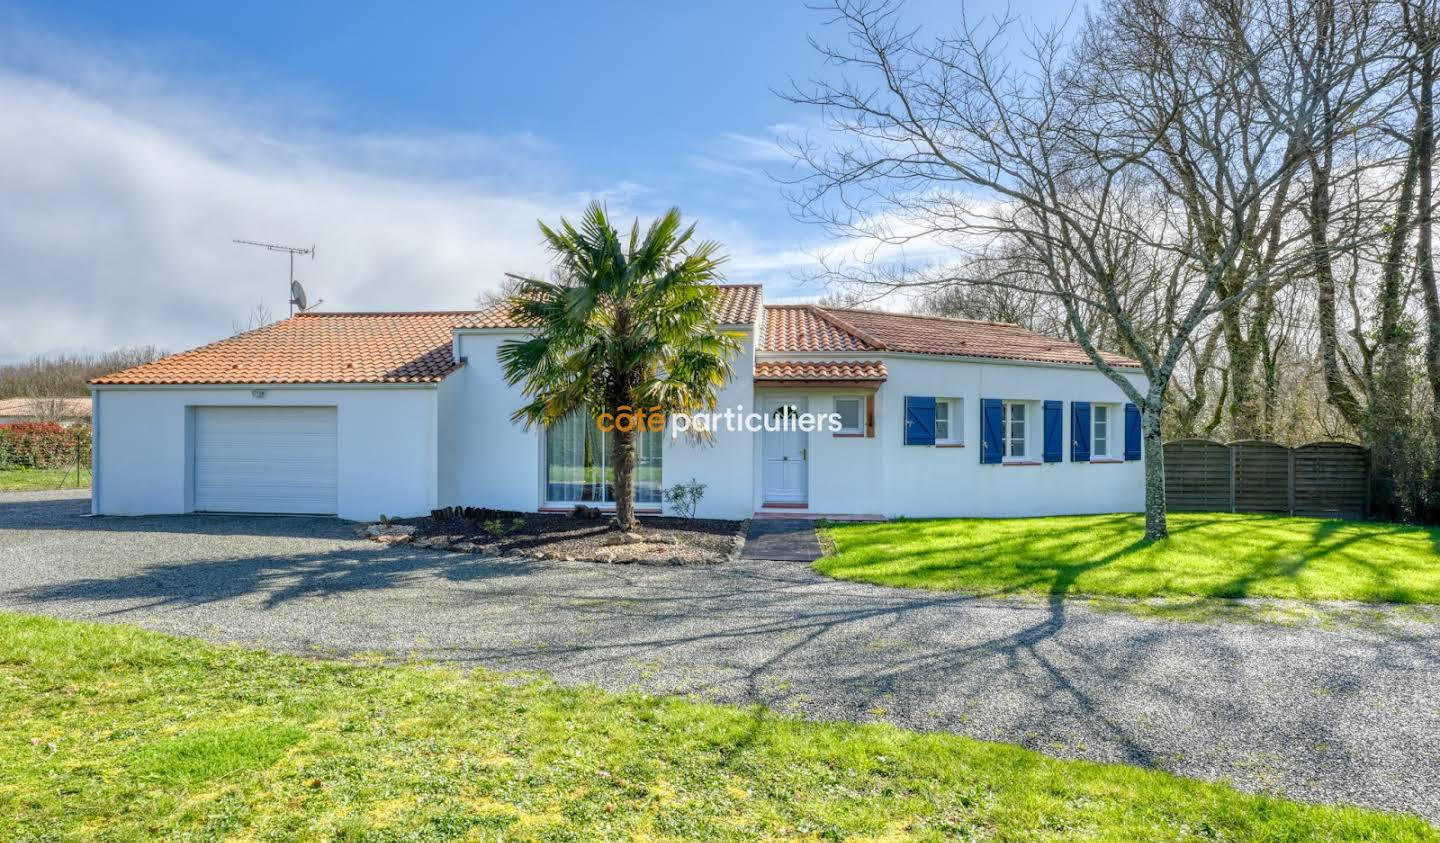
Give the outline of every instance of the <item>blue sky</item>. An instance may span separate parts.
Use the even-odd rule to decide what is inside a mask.
[[[0,2],[0,104],[12,117],[0,125],[0,155],[33,163],[23,172],[0,176],[0,189],[23,207],[0,212],[0,246],[15,257],[0,276],[0,293],[23,304],[0,318],[0,359],[136,343],[181,348],[221,336],[257,302],[283,313],[279,259],[230,246],[230,236],[319,245],[317,261],[300,268],[315,297],[344,309],[466,307],[505,271],[544,271],[533,220],[575,212],[591,197],[604,198],[617,213],[647,216],[675,203],[732,253],[731,280],[765,281],[773,298],[811,297],[823,291],[803,284],[812,251],[825,245],[824,233],[791,220],[779,186],[766,175],[789,166],[775,139],[816,119],[775,96],[770,89],[823,71],[806,35],[826,36],[822,15],[797,2],[438,4]],[[908,19],[937,27],[959,20],[957,3],[911,2]],[[1070,8],[1046,3],[1018,10],[1042,18]],[[970,14],[1004,8],[997,3],[971,2]]]

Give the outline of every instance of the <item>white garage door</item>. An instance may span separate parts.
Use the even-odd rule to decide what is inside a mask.
[[[198,407],[194,409],[193,486],[194,510],[205,512],[306,513],[329,514],[337,511],[337,481],[336,410],[332,407]]]

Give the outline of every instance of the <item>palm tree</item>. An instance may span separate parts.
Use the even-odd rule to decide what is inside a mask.
[[[552,281],[522,277],[509,303],[511,317],[534,330],[528,339],[505,341],[498,352],[507,382],[520,385],[529,401],[512,415],[514,421],[548,427],[576,412],[588,413],[658,407],[664,414],[714,408],[717,390],[733,376],[730,361],[740,347],[736,337],[717,329],[712,310],[722,257],[715,241],[692,242],[694,226],[683,228],[678,208],[671,209],[642,232],[637,218],[624,241],[599,202],[589,204],[577,227],[562,217],[558,231],[540,222],[540,228],[557,267]],[[611,436],[616,525],[622,530],[636,530],[633,477],[636,461],[636,433],[617,429]]]

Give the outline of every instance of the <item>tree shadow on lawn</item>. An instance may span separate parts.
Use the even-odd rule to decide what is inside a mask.
[[[1037,617],[1035,605],[983,603],[974,595],[893,589],[831,580],[798,565],[731,564],[704,568],[666,568],[515,561],[356,542],[309,552],[202,558],[152,564],[115,576],[81,578],[8,591],[6,600],[39,607],[76,602],[96,604],[112,617],[237,600],[261,610],[278,610],[295,601],[321,599],[339,622],[350,617],[345,597],[370,592],[393,594],[394,601],[368,601],[358,619],[371,627],[402,629],[407,636],[428,625],[444,633],[449,643],[425,651],[445,660],[515,669],[573,670],[582,676],[630,676],[638,659],[709,670],[722,679],[722,700],[780,702],[775,688],[797,676],[819,682],[820,710],[823,716],[865,721],[874,707],[893,697],[901,707],[884,718],[927,728],[961,729],[951,710],[928,721],[927,702],[939,682],[984,700],[995,686],[1006,686],[1029,702],[1006,714],[1008,735],[1043,750],[1047,734],[1063,741],[1067,728],[1053,725],[1079,719],[1132,763],[1164,767],[1164,746],[1111,701],[1107,688],[1128,685],[1173,704],[1237,722],[1253,715],[1241,705],[1211,696],[1186,697],[1187,688],[1150,676],[1147,666],[1176,634],[1162,625],[1135,625],[1100,647],[1065,638],[1067,599],[1079,579],[1142,544],[1137,539],[1097,558],[1054,567],[1040,583],[1047,602]],[[1238,681],[1244,659],[1220,659],[1208,667],[1211,682]],[[991,614],[985,634],[951,636],[946,631],[970,623],[972,606]],[[286,620],[256,615],[251,631],[263,638],[286,628]],[[907,643],[900,650],[868,652],[864,644],[893,638]],[[317,628],[302,634],[326,638],[314,615],[298,616]],[[423,616],[443,602],[444,619]],[[452,592],[443,583],[472,585]]]
[[[841,536],[843,550],[832,564],[819,566],[831,575],[899,586],[963,591],[986,596],[1017,593],[1110,595],[1127,598],[1157,597],[1340,599],[1403,603],[1436,602],[1440,595],[1440,558],[1431,584],[1415,560],[1428,558],[1428,548],[1417,548],[1418,527],[1385,523],[1291,518],[1260,515],[1206,514],[1172,515],[1170,538],[1153,543],[1141,541],[1142,523],[1138,515],[1121,514],[1086,518],[1082,526],[1029,524],[1030,519],[1015,519],[998,532],[991,521],[977,521],[975,533],[966,533],[964,521],[906,521],[875,528],[867,524]],[[1346,594],[1341,579],[1353,581],[1356,594]],[[1080,581],[1091,572],[1104,572],[1099,580]],[[1425,538],[1440,542],[1440,531],[1429,530]],[[1361,557],[1367,551],[1384,559],[1377,562]],[[1420,583],[1403,581],[1418,572]]]
[[[1263,558],[1254,559],[1245,571],[1214,587],[1204,597],[1235,598],[1276,596],[1259,587],[1264,582],[1286,581],[1296,592],[1294,600],[1350,599],[1373,603],[1436,603],[1435,587],[1409,587],[1400,582],[1396,574],[1413,570],[1415,564],[1404,561],[1375,562],[1374,552],[1389,550],[1405,551],[1410,549],[1404,540],[1425,529],[1411,525],[1338,519],[1317,520],[1309,540],[1298,541],[1280,536],[1263,545]],[[1317,566],[1337,566],[1332,577],[1363,578],[1363,587],[1341,598],[1331,594],[1317,594],[1305,585],[1303,577]],[[1363,560],[1351,551],[1362,544],[1373,553]],[[1304,530],[1303,522],[1286,518],[1285,529],[1292,521],[1296,529]],[[1440,541],[1440,531],[1428,530],[1432,543]],[[1434,577],[1440,580],[1440,558],[1435,558]],[[1323,576],[1326,571],[1317,571],[1316,576]]]
[[[1024,673],[1021,683],[1043,704],[1014,714],[1043,735],[1050,706],[1081,711],[1137,764],[1156,761],[1087,691],[1091,679],[1074,680],[1056,654],[1093,675],[1089,653],[1048,644],[1066,625],[1064,595],[1081,571],[1105,561],[1072,567],[1057,578],[1045,617],[1014,630],[958,647],[928,639],[926,618],[973,604],[976,598],[837,583],[800,566],[724,565],[711,568],[667,568],[514,561],[382,545],[367,545],[285,555],[272,554],[158,563],[116,576],[84,578],[5,591],[6,602],[44,611],[44,606],[81,603],[102,608],[100,616],[127,621],[127,615],[237,601],[268,612],[302,600],[324,599],[339,620],[347,618],[345,604],[328,601],[367,592],[408,594],[392,604],[365,603],[361,621],[415,631],[417,606],[435,607],[437,598],[446,599],[449,633],[472,617],[481,631],[438,658],[519,669],[582,664],[620,675],[638,659],[672,659],[723,672],[740,701],[774,702],[776,682],[795,671],[822,670],[852,708],[845,719],[865,720],[876,701],[895,696],[918,707],[937,676]],[[1138,638],[1132,650],[1106,655],[1105,682],[1128,682],[1151,646]],[[916,652],[875,654],[857,651],[856,641],[917,638],[923,639]],[[233,630],[269,637],[286,625],[257,615],[253,628]],[[437,590],[435,580],[476,586],[460,592]],[[518,631],[514,640],[494,633],[508,624]],[[316,644],[332,647],[316,624]]]

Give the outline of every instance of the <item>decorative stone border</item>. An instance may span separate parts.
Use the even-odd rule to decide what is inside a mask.
[[[504,550],[497,544],[470,541],[457,536],[436,535],[415,538],[415,526],[371,524],[363,526],[359,531],[364,538],[388,545],[408,544],[417,548],[460,553],[471,553],[487,557],[537,561],[578,561],[608,564],[632,564],[652,566],[714,565],[736,560],[743,549],[750,520],[741,521],[729,548],[723,555],[673,541],[659,542],[635,541],[616,533],[617,541],[612,545],[599,548],[591,555],[568,554],[552,551],[525,551],[515,548]],[[676,551],[667,553],[672,547]]]

